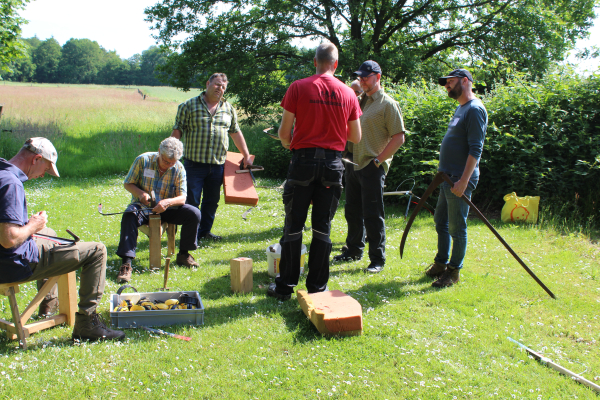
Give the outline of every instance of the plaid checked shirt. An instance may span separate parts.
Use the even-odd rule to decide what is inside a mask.
[[[131,183],[148,193],[154,190],[157,202],[163,199],[167,199],[177,197],[181,195],[187,196],[187,189],[186,172],[182,163],[178,161],[175,165],[167,170],[162,177],[159,177],[158,164],[158,152],[148,152],[142,154],[135,159],[124,181],[125,185]],[[139,203],[139,199],[132,196],[132,203]]]
[[[213,164],[225,164],[229,141],[228,135],[240,131],[238,124],[236,111],[226,100],[222,100],[218,106],[214,116],[210,114],[202,92],[199,96],[190,99],[179,105],[173,129],[180,130],[182,134],[181,139],[184,146],[184,152],[183,157],[194,162]]]

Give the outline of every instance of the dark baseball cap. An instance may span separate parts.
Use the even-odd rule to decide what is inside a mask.
[[[377,73],[381,74],[382,72],[381,68],[377,62],[370,60],[366,61],[365,61],[353,75],[362,77],[366,77],[372,73]]]
[[[447,83],[447,78],[455,77],[462,78],[466,77],[469,81],[473,82],[473,79],[471,73],[465,69],[455,69],[446,76],[438,78],[438,83],[443,86]]]

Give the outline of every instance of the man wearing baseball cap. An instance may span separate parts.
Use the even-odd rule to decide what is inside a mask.
[[[40,280],[81,269],[79,294],[80,300],[72,337],[76,339],[119,339],[125,336],[123,332],[106,328],[96,312],[96,308],[100,301],[104,289],[107,252],[103,243],[81,242],[63,245],[56,241],[35,237],[38,233],[51,236],[57,235],[52,229],[46,228],[48,218],[45,211],[39,211],[28,218],[28,213],[23,183],[30,179],[42,177],[47,173],[58,177],[59,173],[56,167],[57,155],[56,149],[47,138],[29,138],[19,152],[10,160],[0,159],[0,283],[7,283]]]
[[[363,136],[359,143],[349,143],[347,157],[352,159],[357,165],[346,165],[345,170],[346,193],[345,216],[348,227],[346,242],[343,252],[332,259],[336,262],[361,259],[365,245],[365,233],[369,243],[369,256],[370,262],[365,271],[369,273],[378,273],[383,270],[385,263],[385,217],[383,199],[383,190],[385,178],[390,166],[392,157],[404,142],[405,130],[401,111],[397,102],[384,92],[380,82],[382,71],[377,62],[368,59],[355,73],[364,92],[359,99],[360,107],[363,113],[360,119]]]
[[[438,170],[446,173],[455,184],[452,188],[444,181],[440,186],[440,193],[434,216],[434,220],[438,237],[438,250],[433,263],[425,273],[428,277],[438,279],[431,284],[435,287],[448,287],[459,281],[460,269],[462,268],[467,246],[467,219],[469,207],[461,198],[463,194],[469,199],[479,180],[479,161],[482,153],[488,120],[487,111],[480,99],[476,97],[472,91],[473,78],[470,72],[464,69],[455,69],[447,75],[438,79],[438,83],[447,89],[448,96],[458,101],[459,105],[455,111],[441,145]]]

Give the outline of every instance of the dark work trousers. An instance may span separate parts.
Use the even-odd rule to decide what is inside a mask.
[[[283,201],[286,214],[280,266],[281,274],[275,279],[277,294],[291,294],[298,283],[300,272],[302,238],[303,230],[310,204],[313,203],[311,219],[313,234],[308,261],[308,273],[306,281],[306,288],[309,293],[326,291],[329,274],[329,259],[331,251],[330,231],[331,223],[336,211],[341,193],[341,183],[344,169],[341,159],[341,152],[319,148],[294,150],[291,164],[289,168],[283,194]]]
[[[345,216],[348,228],[346,243],[350,255],[362,256],[365,245],[365,233],[368,238],[369,246],[369,258],[371,263],[384,266],[385,262],[385,245],[386,239],[384,214],[383,192],[385,173],[383,167],[378,167],[371,161],[367,166],[359,170],[354,170],[355,166],[348,164],[345,174],[345,189],[346,193]]]
[[[181,225],[180,246],[180,251],[186,252],[197,249],[197,237],[200,220],[200,212],[198,208],[187,204],[177,208],[169,208],[161,214],[161,222],[171,223]],[[144,213],[127,212],[123,214],[121,224],[121,230],[119,246],[116,254],[121,257],[135,258],[135,252],[137,244],[138,234],[138,227],[149,222],[148,216]],[[127,211],[143,209],[140,204],[129,204]]]

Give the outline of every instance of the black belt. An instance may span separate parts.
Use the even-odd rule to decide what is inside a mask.
[[[342,157],[342,152],[339,151],[320,148],[303,148],[301,149],[293,150],[294,157],[301,157],[319,159],[336,159]]]

